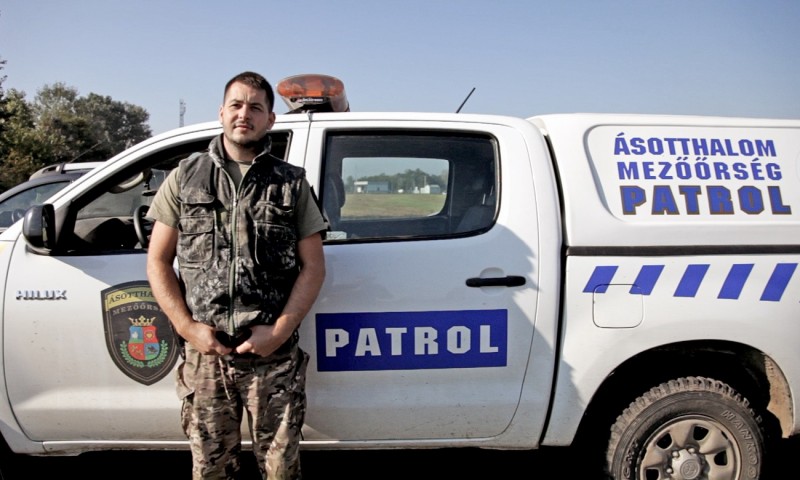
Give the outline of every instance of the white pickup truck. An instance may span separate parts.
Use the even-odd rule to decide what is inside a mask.
[[[279,115],[271,135],[274,155],[305,168],[331,226],[324,245],[328,275],[316,304],[300,328],[301,346],[311,354],[303,449],[478,447],[496,449],[535,449],[541,446],[585,445],[598,474],[617,479],[758,479],[768,469],[772,442],[800,432],[800,120],[600,114],[545,115],[526,119],[473,114],[308,112]],[[0,352],[0,434],[16,454],[63,455],[106,449],[186,449],[173,377],[180,344],[153,298],[144,272],[149,226],[145,211],[160,183],[179,160],[205,147],[222,129],[216,122],[177,129],[154,137],[109,160],[25,215],[0,236]]]

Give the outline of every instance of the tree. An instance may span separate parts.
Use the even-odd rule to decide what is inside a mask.
[[[42,135],[42,139],[52,155],[47,159],[43,159],[45,164],[73,161],[98,143],[90,127],[92,119],[79,116],[76,110],[76,104],[78,97],[78,93],[76,89],[59,82],[50,86],[47,85],[38,91],[31,108],[33,113],[35,127]]]
[[[130,146],[150,137],[152,133],[147,123],[149,115],[143,108],[124,102],[115,101],[110,97],[91,93],[85,97],[79,97],[77,90],[62,83],[57,83],[50,86],[46,86],[38,92],[34,104],[34,110],[37,120],[37,127],[46,130],[57,155],[56,161],[103,161],[124,150]]]
[[[3,128],[0,134],[0,189],[5,190],[27,179],[33,171],[46,165],[46,160],[53,157],[52,147],[48,143],[43,131],[34,128],[34,114],[29,104],[25,101],[23,93],[12,88],[4,99],[2,108],[4,117]]]
[[[41,88],[31,104],[25,100],[25,93],[11,89],[6,96],[0,87],[0,192],[23,181],[36,170],[46,165],[63,162],[104,161],[134,144],[149,138],[152,134],[147,122],[150,116],[145,109],[125,102],[114,101],[111,97],[92,93],[84,97],[79,96],[77,89],[60,82]],[[5,62],[0,60],[0,70]]]
[[[100,144],[87,156],[99,159],[106,159],[151,136],[151,131],[147,123],[149,115],[145,109],[128,103],[115,101],[110,97],[91,93],[86,97],[77,99],[75,103],[75,110],[79,117],[92,120],[92,129],[96,134],[94,138]],[[86,157],[81,159],[87,161]]]
[[[5,74],[0,77],[0,138],[2,138],[3,132],[5,129],[5,124],[8,117],[5,106],[6,104],[6,97],[2,86],[7,77]],[[0,70],[3,70],[6,64],[6,60],[0,60]]]

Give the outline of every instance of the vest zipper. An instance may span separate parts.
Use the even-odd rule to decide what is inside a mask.
[[[255,162],[263,153],[256,156],[251,163],[249,167],[242,177],[238,185],[236,185],[231,177],[224,168],[222,170],[226,175],[234,193],[232,197],[231,224],[232,257],[231,259],[229,277],[229,296],[230,300],[228,316],[228,324],[232,336],[236,333],[235,310],[235,299],[237,275],[237,265],[239,254],[238,229],[238,208],[242,186],[245,182],[247,177]]]
[[[236,272],[239,253],[238,242],[238,221],[239,187],[244,180],[244,175],[238,187],[226,170],[222,169],[227,177],[230,185],[233,190],[230,220],[232,251],[230,262],[229,279],[229,296],[228,325],[231,336],[236,334],[235,313],[235,296],[236,288],[235,288],[237,276]]]
[[[231,226],[232,256],[230,264],[229,279],[229,298],[228,325],[232,336],[236,333],[235,311],[235,299],[237,275],[236,272],[239,254],[238,229],[238,208],[242,186],[245,182],[250,171],[258,158],[264,155],[264,151],[253,159],[249,167],[242,177],[238,185],[235,184],[233,180],[224,167],[220,169],[226,175],[233,190],[231,213],[231,218],[230,222]]]

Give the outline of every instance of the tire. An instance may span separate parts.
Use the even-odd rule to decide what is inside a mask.
[[[748,401],[723,382],[701,377],[686,377],[672,380],[652,389],[635,400],[617,419],[611,430],[606,459],[607,472],[614,480],[709,480],[758,480],[763,473],[766,447],[766,438],[761,419],[750,406]]]

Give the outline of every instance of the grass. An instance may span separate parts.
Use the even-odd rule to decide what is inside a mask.
[[[423,217],[440,212],[444,205],[447,196],[430,194],[347,194],[346,202],[342,209],[342,217],[350,219],[404,218]]]

